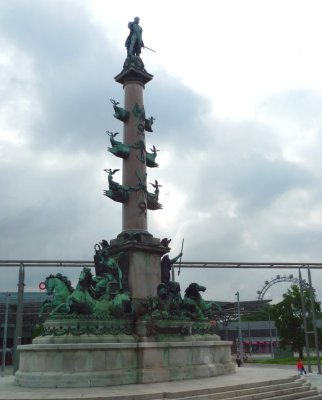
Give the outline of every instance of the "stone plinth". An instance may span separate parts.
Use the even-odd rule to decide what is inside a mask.
[[[172,381],[224,375],[235,371],[235,365],[231,360],[230,347],[232,342],[208,341],[164,342],[102,343],[35,344],[19,346],[20,358],[20,366],[15,376],[15,383],[20,386],[31,387],[91,387]]]
[[[157,296],[157,288],[161,280],[161,257],[170,250],[169,248],[160,245],[160,239],[153,237],[145,232],[134,230],[132,231],[125,231],[121,233],[117,239],[111,240],[109,250],[111,255],[123,252],[126,256],[128,265],[127,272],[127,281],[135,310],[137,304],[149,297],[153,297]]]
[[[52,319],[45,322],[43,335],[34,339],[33,344],[19,346],[20,364],[14,380],[17,385],[29,387],[91,387],[172,381],[224,375],[235,371],[235,365],[231,360],[231,342],[223,341],[216,335],[210,333],[210,322],[181,320],[158,320],[152,319],[144,320],[126,319],[98,320],[74,319]]]
[[[235,365],[232,363],[230,350],[231,342],[213,341],[196,341],[188,342],[153,342],[139,343],[138,348],[138,379],[137,383],[146,383],[172,381],[217,376],[235,372]]]
[[[84,387],[118,385],[137,383],[137,343],[70,343],[68,344],[36,344],[19,346],[20,358],[19,370],[15,373],[15,384],[28,387]]]

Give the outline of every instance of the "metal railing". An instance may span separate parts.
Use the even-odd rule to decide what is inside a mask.
[[[0,268],[19,268],[18,289],[16,324],[14,343],[14,373],[19,368],[19,358],[17,352],[17,348],[21,343],[23,304],[23,298],[25,282],[25,267],[57,267],[61,268],[80,267],[94,267],[94,261],[56,260],[0,260]],[[272,262],[265,263],[261,262],[207,262],[193,261],[191,262],[178,262],[173,264],[173,268],[199,268],[204,269],[208,268],[227,269],[231,268],[234,269],[297,269],[300,273],[301,269],[306,269],[309,275],[310,281],[310,288],[312,288],[310,273],[310,269],[322,269],[322,263],[310,263]],[[321,369],[319,355],[319,346],[317,338],[317,333],[316,326],[314,326],[317,356],[318,362],[318,373],[321,374]],[[6,356],[5,353],[6,344],[4,340],[3,346],[2,357]],[[2,361],[2,375],[4,372],[4,365]]]
[[[177,262],[173,265],[176,269],[180,266],[182,268],[215,268],[224,269],[228,268],[247,269],[298,269],[303,268],[322,269],[322,263],[312,262],[303,262],[299,263],[293,262],[217,262],[191,261],[181,262],[182,263]],[[94,261],[90,261],[86,260],[82,261],[68,260],[0,260],[0,267],[19,267],[22,265],[26,267],[94,267]]]

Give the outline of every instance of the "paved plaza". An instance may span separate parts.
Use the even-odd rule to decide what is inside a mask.
[[[0,378],[0,400],[36,400],[45,399],[49,400],[54,399],[65,400],[88,399],[125,399],[144,399],[153,398],[156,394],[158,398],[173,397],[177,394],[191,390],[233,386],[248,383],[270,381],[297,376],[296,366],[264,365],[257,364],[256,366],[247,364],[239,369],[238,367],[235,374],[226,375],[218,377],[179,381],[148,384],[129,385],[91,388],[76,388],[64,389],[58,388],[54,389],[40,388],[41,389],[18,387],[13,384],[13,376],[10,375]],[[313,369],[313,373],[306,375],[306,379],[322,392],[322,375],[318,375],[316,370]],[[8,368],[7,375],[11,372]]]

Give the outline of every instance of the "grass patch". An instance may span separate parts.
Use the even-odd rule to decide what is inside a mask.
[[[289,365],[296,365],[298,358],[296,357],[285,357],[287,358],[258,359],[249,359],[248,358],[247,363],[261,364],[270,364]],[[315,357],[310,357],[311,365],[317,365],[317,358]],[[307,364],[307,359],[305,356],[302,361],[306,364]]]

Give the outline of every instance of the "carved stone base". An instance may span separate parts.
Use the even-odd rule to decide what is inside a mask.
[[[89,343],[93,344],[100,343],[131,343],[136,342],[136,338],[133,335],[134,325],[134,321],[130,319],[111,319],[107,320],[99,319],[93,319],[89,317],[77,318],[71,316],[70,318],[66,317],[63,319],[50,319],[45,321],[43,334],[37,337],[33,340],[33,344],[80,344]]]
[[[195,341],[191,342],[151,342],[138,344],[138,378],[137,383],[147,383],[173,381],[217,376],[235,372],[235,365],[231,360],[230,347],[232,342],[210,341]]]
[[[43,335],[34,339],[33,344],[19,346],[20,358],[19,370],[15,373],[15,383],[20,386],[33,387],[90,387],[159,382],[215,376],[235,372],[235,365],[231,360],[231,342],[223,341],[216,335],[211,333],[209,321],[140,319],[135,322],[130,319],[115,319],[109,320],[67,317],[63,319],[52,319],[45,322]]]
[[[35,344],[19,346],[20,358],[19,370],[15,373],[15,383],[20,386],[31,387],[85,387],[119,385],[135,383],[137,380],[137,343],[77,343],[75,339],[75,344]]]
[[[151,319],[140,318],[135,323],[135,333],[141,342],[171,342],[214,341],[221,341],[220,337],[213,333],[213,328],[209,320],[205,321],[193,321],[186,319]]]
[[[15,375],[15,383],[20,386],[31,387],[91,387],[172,381],[217,376],[235,372],[235,365],[231,360],[230,346],[232,342],[222,341],[209,341],[165,342],[99,343],[38,344],[19,346],[20,358],[20,366]]]

